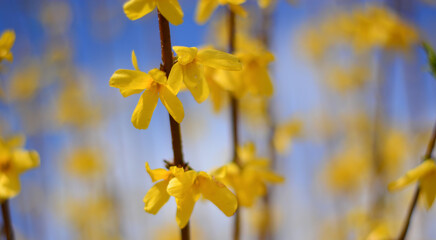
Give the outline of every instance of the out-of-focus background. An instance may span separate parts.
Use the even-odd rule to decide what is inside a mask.
[[[246,19],[238,17],[238,29],[243,29],[253,38],[268,37],[269,47],[275,58],[270,68],[275,90],[269,106],[265,99],[241,99],[241,142],[254,141],[260,156],[270,157],[271,123],[278,128],[290,123],[302,124],[298,133],[275,140],[283,145],[278,150],[274,168],[287,179],[284,184],[272,187],[272,211],[274,215],[274,235],[276,239],[365,239],[376,229],[387,231],[392,238],[398,234],[414,190],[412,186],[400,192],[388,193],[387,184],[418,164],[424,152],[436,115],[436,81],[428,72],[427,58],[420,44],[423,40],[436,47],[436,2],[429,0],[354,1],[350,0],[320,0],[278,1],[269,18],[266,34],[262,28],[265,23],[256,1],[247,0],[244,6],[250,14]],[[152,168],[164,167],[162,160],[172,160],[172,151],[168,114],[163,105],[158,104],[148,130],[136,130],[129,120],[140,96],[123,98],[117,89],[109,87],[109,79],[116,69],[133,69],[130,51],[135,50],[140,69],[144,71],[158,67],[161,62],[160,43],[156,10],[138,21],[130,21],[123,12],[124,0],[0,0],[0,30],[13,29],[16,34],[13,63],[3,62],[1,66],[0,84],[3,91],[0,105],[1,135],[24,133],[27,138],[26,148],[38,150],[42,165],[22,175],[22,192],[10,201],[16,239],[176,239],[179,233],[175,220],[176,205],[172,199],[157,215],[146,214],[142,200],[152,183],[143,166],[148,161]],[[210,170],[229,162],[232,153],[230,110],[227,104],[217,113],[209,100],[199,105],[188,92],[178,94],[185,108],[185,118],[181,125],[185,159],[197,170]],[[222,39],[226,40],[221,24],[225,9],[221,6],[206,25],[197,25],[193,19],[197,1],[179,0],[184,12],[184,24],[171,27],[172,45],[199,46],[212,44],[223,50]],[[190,220],[193,239],[230,239],[233,219],[227,217],[209,202],[199,201]],[[419,203],[411,225],[410,239],[436,239],[436,217],[434,209],[427,210]],[[262,223],[262,211],[257,206],[242,210],[242,239],[256,239]]]

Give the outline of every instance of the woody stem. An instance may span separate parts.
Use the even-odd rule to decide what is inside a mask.
[[[170,29],[168,20],[158,11],[158,17],[161,45],[162,61],[163,63],[161,68],[165,73],[168,78],[173,64],[173,57],[171,44]],[[182,147],[182,141],[181,137],[180,124],[175,121],[171,115],[169,115],[172,141],[173,152],[174,156],[174,164],[177,166],[184,167],[185,163],[183,158]],[[190,233],[189,222],[181,231],[181,240],[190,240]]]
[[[419,198],[420,191],[420,187],[418,186],[416,190],[411,203],[409,207],[406,219],[402,229],[399,238],[398,236],[398,240],[404,240],[406,237],[410,224],[413,213],[416,207],[417,202]],[[424,160],[431,158],[436,142],[436,123],[433,129],[432,135],[429,142],[427,146],[426,152],[424,156]]]
[[[14,240],[14,236],[13,231],[10,214],[9,206],[9,202],[10,201],[6,200],[2,203],[1,202],[1,207],[4,225],[4,230],[6,237],[7,240]]]

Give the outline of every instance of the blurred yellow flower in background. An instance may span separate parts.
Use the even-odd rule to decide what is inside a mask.
[[[5,60],[12,62],[13,60],[13,55],[11,51],[12,46],[13,47],[15,40],[15,32],[12,30],[7,30],[3,31],[0,37],[0,61],[1,63],[4,59]]]
[[[174,166],[170,167],[170,170],[160,169],[151,170],[147,162],[146,168],[153,182],[162,180],[154,185],[147,193],[144,198],[145,207],[144,208],[148,213],[156,214],[164,204],[168,201],[170,196],[175,197],[177,206],[176,221],[180,228],[184,228],[189,220],[196,202],[201,196],[210,201],[215,205],[227,216],[232,216],[236,210],[238,205],[237,200],[233,193],[224,185],[216,180],[206,173],[201,171],[199,172],[192,170],[185,171],[184,169]]]
[[[27,151],[22,148],[24,144],[25,140],[23,136],[18,135],[11,138],[7,139],[0,138],[0,200],[3,201],[8,199],[14,197],[19,194],[21,188],[20,185],[19,175],[26,171],[39,166],[40,162],[38,153],[35,151]]]
[[[402,189],[408,185],[417,181],[419,181],[419,185],[421,190],[421,194],[423,195],[426,208],[430,209],[432,206],[436,196],[436,165],[433,159],[428,159],[423,161],[420,165],[413,169],[407,172],[404,176],[389,184],[388,188],[390,191],[394,191]]]
[[[291,119],[291,120],[282,124],[279,124],[276,128],[274,133],[273,140],[274,147],[277,152],[281,154],[283,154],[289,151],[293,138],[296,137],[301,136],[303,125],[303,124],[300,120],[296,119]]]
[[[148,14],[152,11],[157,7],[158,11],[171,23],[174,25],[178,25],[183,23],[183,12],[180,5],[177,0],[130,0],[124,4],[123,8],[126,15],[130,20],[136,20]]]
[[[166,77],[165,72],[158,69],[153,69],[146,73],[139,70],[137,60],[134,51],[132,51],[132,63],[135,69],[136,70],[118,69],[111,77],[109,83],[110,86],[120,89],[121,94],[125,97],[143,92],[137,105],[132,115],[131,121],[135,128],[140,129],[147,129],[154,111],[157,105],[159,99],[177,123],[181,123],[184,117],[184,111],[182,103],[177,97],[180,86],[179,84]],[[177,80],[174,77],[173,80]]]
[[[198,103],[200,103],[207,99],[209,95],[209,88],[205,76],[205,71],[204,66],[216,69],[219,69],[229,71],[238,71],[242,69],[241,63],[238,58],[231,54],[208,48],[198,50],[197,48],[193,47],[174,46],[173,48],[177,56],[177,62],[173,65],[168,81],[174,83],[176,92],[178,91],[182,82],[184,83]]]
[[[64,166],[66,171],[70,174],[74,176],[81,177],[89,177],[101,175],[105,172],[106,168],[105,164],[102,160],[102,153],[94,149],[88,148],[79,148],[74,150],[67,158]]]
[[[36,62],[38,61],[33,60],[28,63],[22,65],[12,74],[8,90],[8,96],[11,101],[28,101],[33,100],[40,89],[42,84],[41,83],[41,75],[42,77],[41,69],[41,65]]]
[[[284,177],[273,172],[269,167],[270,161],[265,158],[260,158],[256,156],[256,150],[253,143],[249,142],[243,146],[238,148],[238,158],[240,162],[240,167],[235,163],[230,163],[213,171],[211,175],[231,188],[235,191],[240,206],[251,207],[260,196],[264,196],[267,192],[266,183],[273,183],[275,184],[284,182]]]
[[[238,6],[242,4],[246,1],[244,0],[199,0],[198,3],[196,10],[195,19],[198,24],[203,24],[208,20],[219,5],[228,5],[231,10],[236,13],[240,15],[245,16],[246,14],[245,10],[240,6]]]

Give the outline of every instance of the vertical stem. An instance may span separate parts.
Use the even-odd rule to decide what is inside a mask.
[[[10,214],[9,205],[9,200],[5,200],[2,204],[1,202],[1,207],[4,224],[4,226],[6,237],[7,240],[14,240],[14,236],[13,231]]]
[[[171,46],[171,41],[169,23],[165,18],[158,10],[158,18],[161,44],[162,60],[163,64],[161,67],[165,72],[167,77],[169,76],[173,63],[173,56]],[[174,157],[174,164],[180,167],[185,167],[185,163],[183,158],[180,125],[169,114],[172,140],[172,144]],[[181,240],[190,240],[190,228],[188,223],[181,231]]]
[[[231,118],[232,128],[233,150],[233,162],[239,165],[239,161],[237,155],[237,148],[239,144],[238,129],[238,100],[233,96],[231,96]],[[235,15],[233,11],[228,7],[229,20],[228,18],[229,30],[229,50],[228,48],[229,53],[234,53],[235,49],[235,31],[236,27],[235,22]],[[240,210],[238,209],[235,214],[234,222],[234,226],[233,239],[238,240],[240,239],[240,223],[241,219]]]
[[[407,234],[410,224],[413,213],[416,207],[417,202],[419,198],[420,191],[420,187],[418,186],[416,190],[409,208],[404,225],[401,231],[400,235],[398,239],[400,240],[404,240],[406,238]],[[427,146],[426,152],[424,156],[424,160],[428,159],[432,157],[433,150],[435,146],[436,142],[436,123],[433,129],[432,135],[429,142]]]

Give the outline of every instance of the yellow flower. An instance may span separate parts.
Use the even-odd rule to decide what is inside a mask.
[[[118,69],[112,76],[109,83],[111,87],[119,88],[121,93],[124,97],[143,92],[137,105],[133,113],[131,120],[135,128],[140,129],[147,129],[159,98],[171,116],[179,123],[184,119],[184,112],[182,103],[176,96],[179,90],[180,84],[176,87],[174,82],[171,81],[171,77],[168,81],[164,71],[153,69],[148,72],[148,74],[139,70],[136,57],[134,51],[132,51],[132,63],[135,69],[136,70]]]
[[[436,165],[433,159],[428,159],[423,161],[419,166],[409,171],[402,177],[391,183],[390,183],[388,187],[389,191],[394,191],[399,190],[414,182],[419,181],[420,183],[421,194],[424,196],[425,204],[428,210],[430,209],[435,199],[436,195]]]
[[[276,2],[273,0],[258,0],[258,5],[263,9],[265,9],[269,7],[274,3]]]
[[[274,133],[273,141],[274,147],[275,148],[277,152],[282,154],[287,152],[289,150],[289,146],[293,138],[301,134],[302,128],[302,122],[298,120],[293,119],[283,124],[278,125]]]
[[[0,138],[0,200],[5,200],[16,196],[20,191],[20,186],[19,175],[28,170],[39,166],[39,154],[35,151],[27,151],[20,148],[24,145],[25,140],[23,136],[16,136],[7,140]]]
[[[210,67],[205,67],[204,75],[209,87],[210,91],[210,100],[212,104],[214,112],[219,113],[224,106],[228,101],[228,92],[224,89],[217,83],[216,76],[219,76],[216,74],[216,70]]]
[[[228,186],[230,186],[235,192],[240,206],[251,207],[259,196],[263,196],[267,193],[266,186],[267,183],[280,183],[284,182],[284,177],[280,176],[269,169],[269,160],[265,158],[259,158],[255,156],[256,150],[253,143],[246,143],[243,147],[239,147],[237,152],[238,154],[238,158],[241,164],[240,168],[236,163],[227,164],[215,170],[212,175],[217,179],[221,181]]]
[[[190,91],[196,101],[200,103],[207,99],[209,95],[209,88],[206,81],[204,71],[205,71],[204,66],[229,71],[238,71],[242,69],[240,61],[234,55],[208,48],[199,50],[194,47],[190,47],[174,46],[173,48],[176,53],[178,58],[176,63],[174,65],[169,76],[169,81],[174,83],[176,87],[175,89],[177,92],[182,81]]]
[[[11,50],[12,47],[15,41],[15,32],[12,30],[5,30],[0,37],[0,61],[1,63],[4,59],[5,60],[12,62],[13,60],[13,56]]]
[[[152,11],[157,7],[159,12],[170,22],[174,25],[178,25],[183,23],[183,12],[177,0],[130,0],[124,4],[123,8],[126,15],[130,20],[136,20],[146,15]]]
[[[9,98],[13,101],[27,101],[32,100],[37,94],[41,87],[41,65],[34,60],[23,65],[16,71],[12,74],[11,79],[9,86],[8,92]]]
[[[242,4],[246,1],[244,0],[199,0],[196,10],[196,19],[195,17],[196,22],[200,24],[204,24],[210,17],[219,5],[229,5],[230,9],[234,12],[240,15],[245,16],[246,14],[245,10],[240,6],[238,6]]]
[[[393,239],[392,235],[390,232],[388,224],[385,222],[379,222],[375,227],[369,234],[366,239],[367,240],[380,240]]]
[[[227,187],[214,179],[206,173],[201,171],[199,172],[192,170],[185,171],[184,169],[173,166],[169,170],[163,169],[157,169],[151,170],[148,163],[146,163],[146,169],[150,176],[153,182],[162,180],[154,185],[147,193],[144,198],[145,207],[145,211],[152,214],[156,214],[165,203],[169,200],[170,196],[175,197],[177,206],[176,221],[180,228],[185,227],[189,220],[196,202],[201,196],[210,201],[215,205],[227,216],[232,216],[237,208],[237,199]]]
[[[85,177],[89,177],[99,175],[105,171],[105,167],[104,163],[101,158],[101,153],[95,150],[86,148],[81,148],[83,149],[78,149],[74,150],[66,160],[65,164],[65,168],[68,173],[76,176]]]

